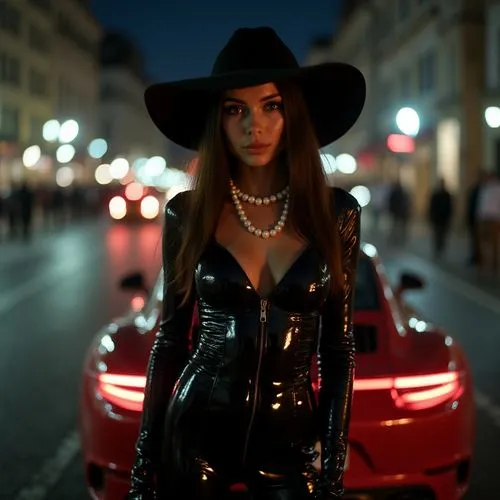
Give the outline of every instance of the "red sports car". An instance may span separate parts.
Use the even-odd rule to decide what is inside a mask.
[[[359,263],[354,321],[357,347],[357,363],[348,460],[345,479],[346,499],[357,500],[456,500],[463,496],[468,486],[473,448],[475,411],[471,377],[463,349],[446,332],[418,317],[404,302],[402,296],[406,290],[421,288],[424,284],[420,278],[410,273],[403,274],[397,287],[391,287],[375,248],[365,243]],[[80,429],[87,484],[92,498],[102,500],[123,500],[126,494],[141,414],[146,365],[159,321],[163,284],[161,274],[146,298],[141,293],[146,291],[141,274],[124,277],[122,288],[140,292],[132,300],[132,309],[129,314],[112,322],[99,332],[89,350],[85,365],[81,398]]]

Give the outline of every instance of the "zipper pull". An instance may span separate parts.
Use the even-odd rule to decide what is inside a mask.
[[[267,320],[267,299],[261,299],[260,306],[261,304],[260,313],[260,321],[261,323],[265,323]]]

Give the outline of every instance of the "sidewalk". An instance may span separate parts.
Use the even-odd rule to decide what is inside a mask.
[[[440,259],[433,258],[432,243],[430,232],[427,226],[421,222],[415,222],[411,224],[407,243],[400,247],[391,246],[388,241],[389,225],[387,221],[382,221],[380,229],[376,231],[373,230],[369,215],[364,222],[364,240],[375,244],[383,257],[396,257],[404,253],[414,255],[425,260],[495,296],[500,297],[500,275],[495,276],[487,273],[481,275],[478,269],[468,265],[469,251],[469,241],[466,232],[455,231],[450,234],[445,253]]]

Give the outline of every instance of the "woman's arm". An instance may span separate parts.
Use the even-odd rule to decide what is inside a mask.
[[[355,342],[353,332],[353,303],[357,265],[360,243],[360,219],[361,209],[355,199],[346,192],[336,189],[335,201],[342,252],[342,266],[344,277],[344,284],[341,295],[333,296],[326,301],[322,316],[322,324],[318,355],[318,365],[320,380],[319,403],[321,453],[321,467],[320,482],[318,490],[320,499],[341,498],[343,494],[343,477],[352,398],[355,359]]]
[[[181,193],[168,202],[165,212],[164,231],[162,243],[163,255],[164,291],[161,324],[152,348],[149,362],[140,434],[136,446],[136,457],[131,476],[131,489],[129,495],[129,500],[148,500],[155,497],[155,473],[159,464],[163,438],[162,434],[167,404],[176,382],[188,359],[189,347],[189,333],[192,320],[194,304],[194,291],[186,303],[180,307],[182,298],[177,291],[178,287],[173,281],[175,274],[175,263],[181,243],[181,222],[185,205],[185,197],[189,193]]]

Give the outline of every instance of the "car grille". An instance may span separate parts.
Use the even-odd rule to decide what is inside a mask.
[[[377,351],[378,341],[377,331],[377,327],[372,325],[354,324],[354,331],[356,346],[356,351],[359,353],[373,353]]]

